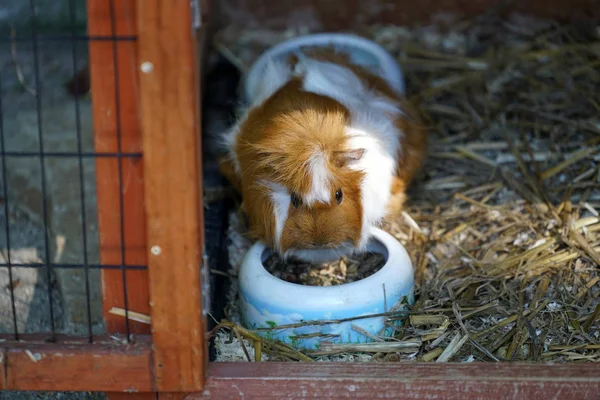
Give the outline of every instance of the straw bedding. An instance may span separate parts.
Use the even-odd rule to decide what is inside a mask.
[[[354,31],[381,44],[398,59],[404,71],[408,97],[421,111],[431,131],[430,155],[418,183],[412,188],[407,209],[385,228],[405,245],[414,263],[417,301],[408,316],[390,314],[388,319],[407,318],[408,323],[391,338],[375,338],[371,347],[326,346],[319,355],[299,352],[284,345],[263,340],[240,327],[235,300],[237,292],[236,273],[249,244],[236,212],[231,213],[229,235],[231,289],[227,317],[213,332],[219,361],[243,360],[366,361],[498,361],[515,360],[569,362],[600,361],[600,28],[593,24],[562,25],[517,14],[505,19],[492,14],[464,21],[444,16],[428,27],[413,29],[396,26],[366,26]],[[263,50],[288,37],[308,33],[304,31],[244,31],[230,27],[217,34],[214,46],[244,71]]]

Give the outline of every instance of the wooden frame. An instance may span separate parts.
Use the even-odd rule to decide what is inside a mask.
[[[139,337],[135,343],[127,345],[117,343],[109,337],[98,338],[93,345],[80,337],[75,338],[62,337],[55,343],[45,343],[43,335],[25,335],[20,342],[8,341],[0,342],[0,390],[33,390],[56,391],[62,390],[79,391],[140,392],[149,392],[154,390],[152,371],[152,359],[151,342],[149,337]]]
[[[471,17],[491,11],[506,9],[519,12],[528,13],[542,17],[563,20],[578,18],[597,20],[600,16],[600,4],[595,0],[528,0],[524,1],[514,0],[421,0],[416,4],[411,0],[372,0],[368,1],[356,0],[333,1],[311,0],[296,1],[292,0],[218,0],[218,5],[211,14],[211,19],[218,24],[234,24],[239,26],[250,25],[265,27],[282,29],[298,24],[298,19],[328,30],[346,29],[352,26],[372,23],[414,25],[428,23],[433,16],[442,12],[456,13],[465,17]]]
[[[121,153],[142,153],[142,139],[139,116],[138,51],[138,39],[130,40],[90,40],[89,46],[91,94],[94,119],[94,139],[96,152]],[[98,157],[96,161],[98,220],[100,236],[100,259],[102,264],[120,265],[122,261],[121,251],[122,239],[125,247],[124,263],[128,265],[147,265],[145,200],[144,191],[144,173],[141,158],[122,158],[121,173],[119,177],[119,158],[106,158]],[[123,281],[124,274],[128,289],[127,309],[144,314],[150,314],[148,279],[148,271],[134,271],[102,270],[103,313],[107,331],[111,333],[126,333],[125,318],[108,313],[112,307],[125,308]],[[109,1],[99,0],[88,0],[88,33],[93,37],[135,38],[137,34],[136,17],[136,0]],[[130,321],[130,334],[150,334],[149,326],[135,321]],[[121,233],[120,200],[123,204],[124,226]],[[123,193],[120,193],[119,183],[123,183]]]
[[[89,344],[83,338],[63,337],[55,343],[45,343],[43,335],[23,335],[18,343],[9,336],[0,337],[0,390],[107,391],[111,398],[157,398],[153,393],[160,393],[160,398],[179,399],[183,392],[200,391],[203,386],[207,359],[205,350],[200,272],[203,246],[202,197],[199,122],[197,35],[192,28],[192,15],[189,0],[87,0],[91,89],[93,107],[95,152],[123,155],[96,158],[96,172],[101,264],[148,265],[148,270],[102,270],[103,310],[108,335]],[[150,315],[152,325],[129,319],[130,345],[125,342],[127,328],[123,317],[109,312],[113,307],[126,308],[130,311]],[[131,153],[142,153],[142,157],[130,157]]]
[[[115,181],[118,171],[118,158],[100,159],[97,164],[98,199],[101,237],[101,259],[103,263],[121,264],[121,234],[119,195],[123,197],[125,264],[149,264],[149,271],[126,271],[129,310],[151,315],[152,325],[131,321],[132,344],[125,344],[109,336],[96,339],[93,345],[79,338],[60,337],[57,343],[46,343],[40,335],[26,335],[18,342],[0,336],[0,390],[63,390],[111,392],[110,397],[131,400],[157,398],[166,399],[223,398],[348,397],[359,398],[394,397],[489,398],[546,398],[559,395],[569,398],[597,398],[600,391],[600,368],[592,364],[535,365],[515,363],[490,364],[382,363],[356,364],[292,363],[208,363],[201,290],[202,223],[203,219],[199,127],[199,59],[193,56],[204,49],[204,26],[196,36],[193,31],[189,0],[114,0],[112,10],[110,0],[88,0],[89,30],[92,36],[111,36],[114,30],[118,35],[137,36],[137,40],[91,42],[90,46],[91,74],[96,152],[116,152],[120,132],[122,152],[143,152],[142,159],[123,159],[120,179],[130,182],[122,193]],[[104,270],[102,276],[105,319],[109,333],[125,333],[124,319],[107,312],[113,307],[124,307],[123,272]],[[267,12],[264,0],[242,1],[248,7],[255,5],[261,13]],[[410,14],[416,18],[431,12],[434,3],[424,7]],[[487,2],[467,2],[479,11]],[[560,13],[561,8],[555,4],[546,11]],[[463,7],[466,1],[449,1],[456,7]],[[576,0],[583,5],[593,4],[588,0]],[[203,3],[202,17],[206,16],[207,4]],[[336,11],[324,6],[324,14]],[[116,74],[119,92],[114,91]],[[284,12],[278,5],[273,12]],[[353,0],[348,7],[358,7]],[[114,15],[114,29],[110,22]]]
[[[600,391],[600,377],[598,366],[591,364],[573,364],[473,363],[469,364],[443,363],[371,363],[367,364],[345,363],[209,363],[207,377],[204,387],[187,395],[187,399],[244,397],[261,399],[295,397],[304,394],[321,398],[349,397],[370,399],[380,397],[426,398],[435,396],[447,399],[483,398],[496,399],[507,398],[548,399],[560,392],[561,397],[582,399],[597,398]],[[42,343],[33,338],[31,343],[2,343],[0,355],[4,361],[0,365],[0,389],[23,390],[73,390],[77,391],[154,392],[150,342],[141,340],[134,344],[126,346],[115,345],[113,341],[103,341],[90,345],[83,341],[61,339],[59,344]],[[184,396],[186,391],[168,394],[168,398]],[[123,399],[130,399],[129,395],[123,395]]]
[[[204,340],[204,321],[202,315],[201,267],[203,244],[201,165],[201,153],[199,123],[198,75],[196,34],[192,27],[189,1],[145,0],[138,2],[139,54],[142,73],[140,77],[140,97],[143,137],[145,182],[148,229],[147,247],[151,249],[149,264],[154,365],[156,389],[160,391],[190,391],[202,388],[207,359]]]
[[[554,398],[579,399],[599,398],[600,394],[600,376],[598,367],[591,365],[542,365],[499,363],[491,364],[473,363],[469,364],[445,363],[334,363],[297,363],[279,362],[275,363],[210,363],[208,370],[208,377],[204,392],[191,395],[187,399],[220,398],[278,399],[303,397],[372,399],[377,398],[397,398],[416,399],[425,398],[454,399],[544,399]]]

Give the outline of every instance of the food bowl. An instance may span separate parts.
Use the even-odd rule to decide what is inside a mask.
[[[244,79],[244,94],[246,101],[251,102],[255,95],[257,84],[261,78],[269,59],[282,59],[296,52],[302,47],[324,47],[332,45],[336,49],[350,55],[353,62],[365,67],[374,73],[383,78],[399,93],[404,94],[404,84],[403,75],[400,67],[396,61],[385,49],[374,42],[356,35],[340,33],[320,33],[301,36],[284,41],[268,49],[254,62]]]
[[[379,335],[384,329],[384,316],[379,314],[397,310],[402,311],[414,303],[414,275],[411,261],[404,247],[394,237],[382,230],[373,227],[372,236],[367,248],[368,251],[382,254],[386,260],[384,265],[375,273],[361,280],[334,286],[308,286],[292,283],[279,279],[268,272],[263,265],[272,253],[262,242],[257,242],[249,249],[241,266],[239,274],[239,300],[242,323],[247,329],[275,328],[258,332],[265,338],[280,340],[297,348],[318,349],[322,340],[332,343],[363,343],[373,341],[368,337],[351,326],[356,326],[372,335]],[[309,321],[321,321],[321,324],[305,324]],[[294,323],[294,327],[281,327]],[[323,321],[334,321],[328,324]],[[362,316],[370,317],[356,319]]]

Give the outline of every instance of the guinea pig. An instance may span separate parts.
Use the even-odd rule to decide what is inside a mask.
[[[403,207],[407,188],[420,168],[426,155],[427,135],[418,114],[383,78],[352,62],[348,56],[331,50],[305,50],[287,60],[269,60],[261,82],[257,83],[257,95],[224,137],[226,156],[221,159],[220,168],[222,173],[240,192],[251,238],[262,241],[282,257],[293,257],[312,262],[319,262],[366,250],[371,227],[381,225],[387,217],[398,214]]]

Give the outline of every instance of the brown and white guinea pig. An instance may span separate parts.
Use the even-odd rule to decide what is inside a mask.
[[[370,228],[381,224],[387,216],[399,213],[404,203],[406,189],[421,166],[426,153],[427,137],[417,113],[383,79],[352,63],[346,55],[329,50],[311,50],[284,61],[270,61],[258,86],[258,94],[225,137],[227,156],[221,160],[221,172],[241,193],[243,210],[247,217],[250,237],[261,241],[284,257],[293,256],[307,261],[318,262],[365,250],[370,237]]]

